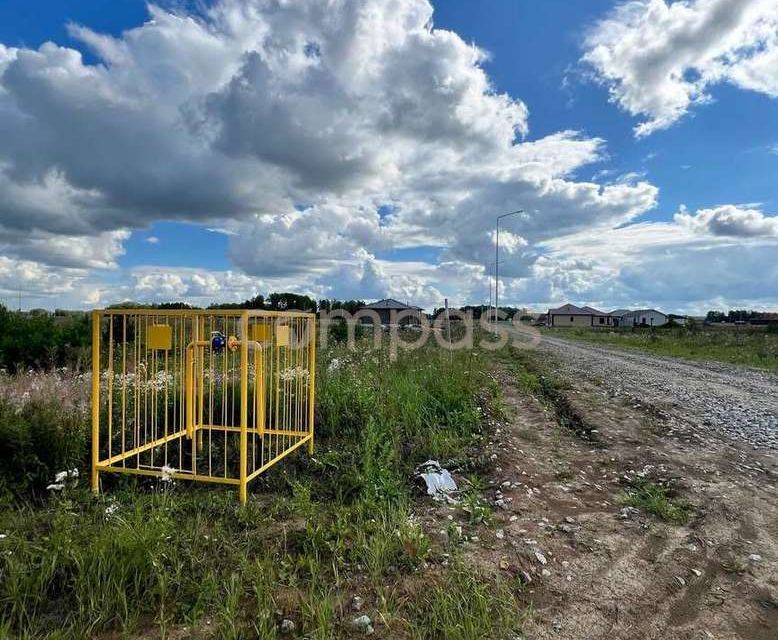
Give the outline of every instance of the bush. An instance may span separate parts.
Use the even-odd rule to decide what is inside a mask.
[[[0,487],[0,499],[7,500],[11,497],[27,497],[39,495],[58,472],[77,467],[85,468],[89,453],[89,399],[87,382],[68,370],[46,373],[28,373],[14,376],[0,375]]]
[[[0,451],[4,452],[0,459],[0,494],[5,494],[6,500],[10,495],[41,494],[57,472],[81,466],[86,463],[89,450],[88,437],[88,427],[83,416],[73,412],[63,411],[55,399],[48,400],[37,399],[18,407],[4,400],[0,401]]]
[[[88,314],[77,312],[62,314],[51,314],[45,311],[25,313],[8,311],[6,307],[0,305],[0,367],[12,372],[33,368],[40,369],[65,366],[76,369],[81,369],[89,364],[89,348],[91,341],[90,320]]]

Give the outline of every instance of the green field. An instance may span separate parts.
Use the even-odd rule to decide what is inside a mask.
[[[413,514],[432,503],[414,488],[413,468],[430,457],[473,478],[474,487],[490,463],[479,458],[476,448],[497,408],[497,391],[484,356],[469,350],[449,354],[432,345],[389,360],[385,351],[329,349],[320,354],[317,378],[317,450],[313,459],[302,453],[292,455],[252,485],[248,505],[242,509],[233,490],[123,478],[104,478],[104,493],[95,499],[88,490],[88,380],[61,371],[0,376],[0,634],[0,638],[167,638],[272,638],[281,635],[281,620],[291,620],[296,628],[283,637],[330,638],[353,635],[352,619],[366,612],[384,637],[465,639],[509,636],[519,631],[522,618],[518,580],[480,572],[469,565],[454,525],[471,526],[461,508],[445,541],[430,539]],[[79,479],[61,491],[46,491],[56,471],[78,467]],[[350,603],[355,594],[364,599],[364,609],[356,614]],[[487,509],[476,494],[464,502]]]
[[[637,349],[659,355],[728,363],[778,371],[778,332],[773,328],[724,328],[700,326],[688,328],[684,327],[650,328],[629,330],[575,329],[543,329],[544,334],[618,347]]]

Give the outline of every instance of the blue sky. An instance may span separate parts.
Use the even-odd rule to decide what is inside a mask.
[[[260,0],[222,0],[211,5],[162,2],[152,11],[141,1],[7,0],[0,9],[0,133],[14,132],[0,147],[0,185],[10,196],[0,200],[0,297],[11,298],[21,282],[27,306],[92,306],[122,299],[187,299],[198,304],[285,288],[322,297],[403,297],[432,307],[444,296],[461,303],[483,302],[487,288],[486,264],[493,254],[493,217],[509,208],[527,207],[528,216],[505,221],[503,301],[538,308],[564,300],[605,306],[653,305],[699,312],[710,306],[776,306],[778,291],[771,281],[778,255],[778,65],[775,0],[747,0],[733,13],[722,0],[637,0],[630,7],[617,0],[434,2],[433,31],[424,26],[431,10],[424,0],[399,0],[395,14],[342,22],[341,33],[323,28],[320,4],[302,1],[299,11],[274,9]],[[361,9],[345,0],[330,7],[330,17],[354,17]],[[387,42],[360,50],[359,35],[372,28]],[[686,30],[690,48],[666,35]],[[664,273],[675,269],[686,278],[682,287]],[[640,43],[646,36],[657,45],[648,54]],[[346,53],[337,47],[341,40],[357,43]],[[471,59],[469,44],[488,55]],[[382,70],[361,78],[360,66]],[[196,60],[210,46],[213,55]]]

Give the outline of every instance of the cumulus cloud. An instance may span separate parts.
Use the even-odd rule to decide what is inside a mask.
[[[541,256],[532,267],[530,277],[513,282],[514,294],[529,302],[541,305],[569,298],[602,307],[635,307],[655,305],[671,310],[694,312],[706,311],[709,304],[764,307],[778,302],[777,268],[774,257],[778,252],[778,234],[764,223],[773,224],[775,217],[766,216],[759,210],[726,205],[713,209],[704,209],[691,214],[681,210],[671,222],[642,222],[605,230],[588,230],[553,239],[540,244]]]
[[[721,82],[728,82],[742,88],[778,98],[778,0],[631,0],[621,4],[606,18],[597,23],[586,38],[583,62],[592,67],[597,78],[609,88],[611,101],[632,115],[641,115],[648,118],[635,127],[638,138],[669,127],[696,106],[710,101],[709,87]]]
[[[0,255],[0,298],[10,306],[15,307],[20,296],[24,306],[54,306],[64,299],[80,304],[79,293],[88,275],[85,270],[52,268],[33,261],[13,259]]]
[[[683,210],[674,216],[675,221],[680,225],[688,228],[698,233],[705,233],[717,236],[742,237],[771,237],[778,238],[778,216],[768,216],[758,209],[744,208],[734,205],[724,205],[719,207],[698,210],[694,215]]]
[[[192,221],[223,229],[230,234],[230,258],[252,277],[326,272],[360,251],[427,243],[451,246],[451,258],[478,262],[488,251],[494,214],[525,204],[529,214],[513,231],[529,241],[543,235],[542,228],[570,228],[613,219],[629,219],[654,205],[656,189],[644,182],[616,188],[575,181],[575,170],[602,158],[604,141],[569,130],[529,141],[528,109],[521,100],[494,90],[482,66],[488,54],[453,32],[432,27],[432,6],[425,0],[275,3],[264,0],[221,0],[196,15],[149,6],[150,20],[116,38],[97,33],[82,25],[69,25],[70,34],[97,55],[99,64],[87,64],[79,51],[48,42],[38,49],[0,48],[0,211],[5,235],[58,234],[64,240],[142,228],[159,219]],[[81,248],[71,252],[71,260],[92,267],[115,263],[109,254],[95,259]],[[394,212],[382,219],[379,210],[388,203]]]
[[[280,3],[269,0],[218,0],[195,14],[149,6],[149,21],[114,38],[73,24],[69,34],[95,55],[98,63],[88,64],[78,50],[48,42],[37,49],[0,47],[0,256],[0,287],[21,277],[40,293],[80,304],[103,304],[120,299],[213,301],[242,299],[271,290],[290,289],[318,297],[396,297],[435,307],[447,295],[453,304],[487,299],[486,263],[493,261],[495,216],[521,208],[524,213],[505,220],[501,242],[504,299],[539,300],[541,296],[622,294],[612,279],[634,262],[626,248],[618,265],[595,245],[588,255],[563,243],[610,237],[615,245],[647,228],[637,218],[657,205],[658,189],[638,173],[626,174],[611,182],[580,179],[581,169],[607,159],[606,141],[571,129],[532,139],[528,108],[520,98],[496,91],[482,66],[489,54],[450,31],[433,27],[431,5],[425,0],[341,0]],[[194,222],[227,234],[232,270],[148,266],[120,274],[115,268],[129,234],[161,220]],[[727,80],[754,88],[770,77],[758,72],[771,62],[761,52],[731,47],[713,57],[728,70]],[[685,238],[685,246],[720,237],[698,214],[694,223],[667,223],[667,234]],[[438,247],[438,261],[377,259],[388,249]],[[719,17],[718,22],[760,25],[759,2]],[[660,106],[635,99],[636,111],[658,119]],[[661,227],[651,226],[648,234],[665,250],[676,241],[660,242]],[[700,12],[709,5],[701,0],[685,9]],[[689,93],[690,104],[705,92]]]

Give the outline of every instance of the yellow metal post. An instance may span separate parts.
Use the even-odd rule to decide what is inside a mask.
[[[188,345],[185,350],[185,386],[184,393],[186,438],[192,438],[194,434],[194,394],[193,390],[194,384],[194,365],[193,360],[194,346]]]
[[[266,415],[265,400],[264,360],[263,347],[259,342],[254,342],[255,354],[255,391],[257,398],[257,405],[255,409],[257,416],[256,420],[258,433],[260,437],[264,436]]]
[[[98,311],[93,311],[92,316],[92,445],[91,488],[93,492],[97,493],[99,489],[98,477],[99,449],[100,405],[100,329],[101,313]]]
[[[191,409],[191,469],[193,474],[197,474],[197,440],[196,435],[198,426],[197,417],[197,410],[198,404],[195,394],[199,386],[196,379],[199,369],[199,348],[198,344],[199,338],[199,319],[194,315],[191,320],[192,328],[192,350],[191,383],[190,392],[189,405]]]
[[[248,313],[244,312],[241,317],[241,339],[240,343],[241,357],[240,429],[240,468],[239,495],[241,504],[246,504],[247,499],[248,431],[248,364],[249,322]]]
[[[200,317],[198,321],[198,331],[196,339],[200,345],[198,348],[198,357],[196,366],[198,405],[197,409],[196,428],[197,437],[196,448],[202,450],[203,442],[203,433],[200,427],[204,422],[204,393],[205,389],[204,378],[205,354],[205,344],[207,344],[205,337],[205,317]]]
[[[311,323],[311,331],[309,355],[309,380],[308,429],[310,436],[308,443],[308,451],[309,455],[313,455],[314,451],[314,411],[315,389],[316,357],[316,319],[315,316],[308,321]]]

